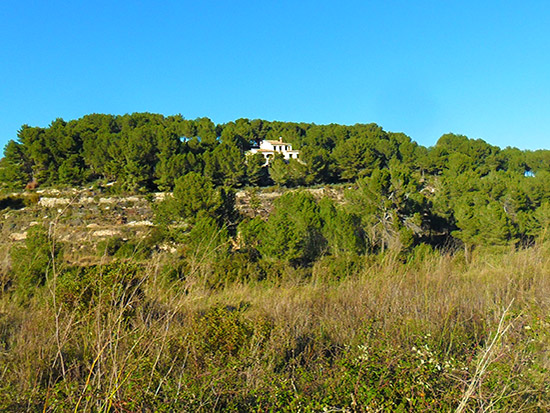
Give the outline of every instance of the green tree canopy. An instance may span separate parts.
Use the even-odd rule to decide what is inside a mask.
[[[319,213],[319,208],[312,196],[303,192],[290,192],[280,197],[275,203],[274,209],[267,222],[261,238],[260,252],[267,256],[282,259],[294,263],[307,263],[312,261],[321,254],[327,244],[322,234],[322,223]]]

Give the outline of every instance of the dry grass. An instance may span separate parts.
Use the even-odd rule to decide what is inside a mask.
[[[262,410],[319,411],[324,408],[345,411],[369,411],[403,409],[412,411],[441,410],[476,411],[547,410],[550,406],[548,377],[550,334],[550,246],[540,245],[527,250],[499,252],[481,251],[467,264],[462,257],[434,254],[418,262],[405,264],[390,255],[376,260],[366,257],[362,270],[336,281],[289,270],[283,281],[236,282],[214,290],[199,283],[166,280],[162,272],[164,257],[158,256],[126,282],[124,271],[115,272],[112,284],[91,280],[95,293],[86,306],[69,306],[51,280],[27,302],[18,302],[13,295],[4,294],[0,300],[0,408],[7,410],[95,411],[176,410]],[[83,302],[86,293],[83,289],[75,302]]]

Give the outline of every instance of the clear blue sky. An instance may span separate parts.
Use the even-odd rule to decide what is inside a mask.
[[[550,4],[546,1],[367,1],[207,1],[79,1],[53,1],[4,0],[0,2],[0,147],[15,136],[21,124],[46,127],[54,118],[75,119],[89,113],[121,114],[142,111],[171,115],[180,113],[187,119],[206,116],[219,123],[241,118],[347,124],[375,122],[390,131],[402,131],[424,146],[432,146],[443,133],[452,132],[483,139],[500,147],[515,146],[524,149],[550,148]]]

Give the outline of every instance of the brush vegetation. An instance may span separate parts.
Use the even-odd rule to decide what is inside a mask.
[[[375,125],[340,126],[240,120],[217,126],[205,118],[194,121],[148,114],[118,116],[90,115],[71,123],[58,120],[45,129],[23,126],[18,141],[9,142],[0,165],[0,180],[3,186],[0,251],[0,411],[331,411],[354,412],[391,411],[549,411],[550,407],[550,239],[550,168],[548,151],[505,150],[458,135],[444,135],[433,148],[421,148],[404,135],[387,132]],[[304,163],[275,160],[269,167],[243,154],[255,140],[281,136],[301,149]],[[86,189],[52,189],[86,184]],[[27,184],[28,192],[10,192]],[[161,196],[149,192],[158,190],[171,190]]]
[[[307,270],[260,259],[251,266],[246,258],[223,263],[194,258],[179,271],[173,257],[156,255],[146,263],[116,260],[88,267],[63,267],[52,260],[44,273],[35,273],[32,265],[20,269],[15,292],[4,292],[0,302],[0,390],[2,411],[175,411],[449,411],[460,407],[464,411],[545,411],[550,408],[549,349],[550,341],[550,245],[540,244],[526,250],[498,252],[476,251],[468,262],[461,253],[452,255],[422,250],[405,262],[388,253],[372,257],[341,256],[336,259],[321,258]],[[36,263],[49,256],[40,248],[27,245]]]

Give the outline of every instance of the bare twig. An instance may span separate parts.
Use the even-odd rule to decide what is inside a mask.
[[[460,413],[464,411],[469,400],[472,396],[476,388],[481,382],[486,373],[488,367],[493,360],[492,356],[496,346],[512,325],[512,321],[505,326],[504,324],[506,317],[512,305],[514,300],[512,300],[506,309],[502,313],[497,329],[491,341],[484,351],[477,365],[476,370],[455,412],[456,413]]]

